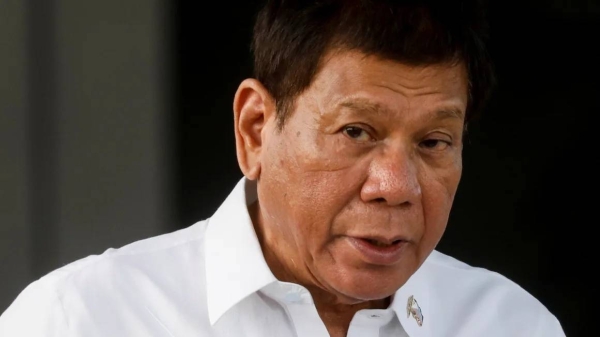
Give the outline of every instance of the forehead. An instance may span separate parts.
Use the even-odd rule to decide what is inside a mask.
[[[464,115],[466,109],[468,97],[468,83],[467,74],[464,64],[437,64],[421,66],[414,66],[363,54],[358,52],[345,51],[328,53],[324,58],[321,67],[307,93],[322,104],[351,105],[374,111],[385,111],[385,108],[392,109],[402,106],[417,104],[429,109],[436,105],[443,110]]]

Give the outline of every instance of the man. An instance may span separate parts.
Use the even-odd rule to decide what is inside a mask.
[[[337,1],[269,1],[256,20],[253,44],[256,78],[242,81],[233,101],[237,157],[244,177],[212,217],[181,231],[142,241],[76,262],[51,273],[28,287],[0,318],[0,336],[411,336],[565,336],[558,322],[546,308],[522,289],[499,274],[471,267],[433,250],[444,232],[461,174],[462,138],[466,122],[480,110],[489,90],[492,76],[477,10],[464,4],[446,4],[438,7],[386,1],[343,0]]]

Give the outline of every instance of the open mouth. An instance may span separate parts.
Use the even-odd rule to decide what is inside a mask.
[[[370,264],[383,265],[392,265],[398,263],[404,255],[408,245],[408,241],[401,239],[392,240],[383,238],[363,237],[349,237],[347,242],[358,252],[361,259]]]
[[[390,247],[398,244],[403,240],[396,240],[390,243],[387,243],[373,239],[362,239],[372,245],[379,247]]]

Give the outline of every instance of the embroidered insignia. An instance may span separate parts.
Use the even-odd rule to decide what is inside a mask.
[[[408,300],[407,303],[407,317],[408,317],[412,316],[416,321],[419,326],[422,326],[423,322],[423,315],[421,309],[418,304],[415,298],[411,295]]]

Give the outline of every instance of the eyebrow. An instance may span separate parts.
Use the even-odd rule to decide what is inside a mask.
[[[383,114],[389,114],[392,112],[388,108],[378,103],[377,103],[363,99],[350,99],[342,102],[338,104],[339,107],[348,108],[352,110],[363,112],[368,112],[380,115]],[[432,117],[436,119],[443,119],[452,118],[463,119],[464,115],[463,111],[461,109],[454,107],[441,108],[443,109],[436,110],[432,113]]]
[[[350,108],[348,109],[364,112],[364,111],[373,113],[378,114],[385,114],[391,112],[387,108],[378,103],[376,103],[363,99],[355,99],[351,100],[344,101],[339,104],[339,107]]]
[[[449,108],[445,108],[438,110],[434,112],[437,116],[438,119],[453,118],[457,118],[462,120],[464,118],[464,114],[463,111],[455,107],[451,107]]]

